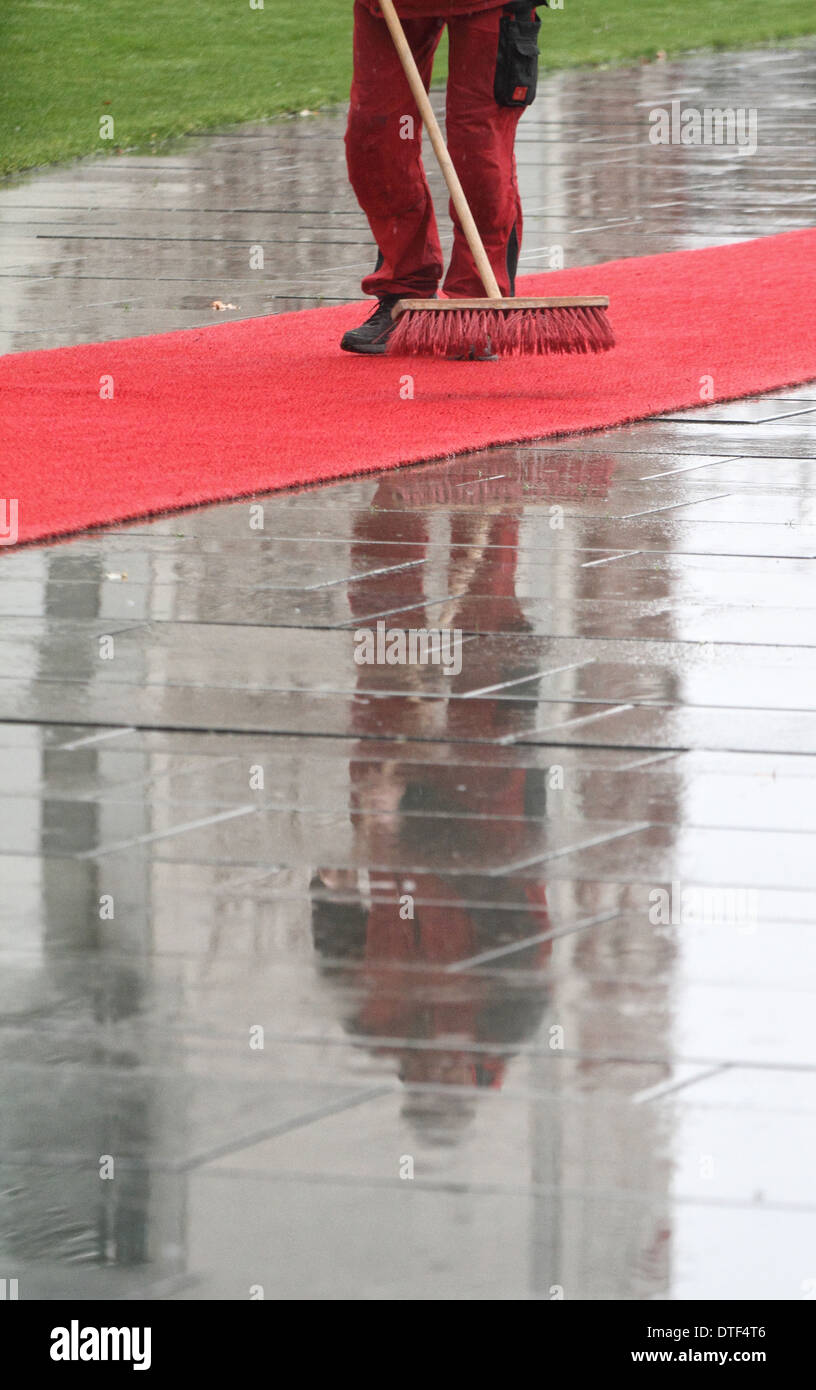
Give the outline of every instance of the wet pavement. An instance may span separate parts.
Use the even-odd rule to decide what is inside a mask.
[[[188,513],[2,555],[0,602],[1,1017],[0,1272],[27,1298],[386,1298],[657,1299],[808,1296],[814,1277],[816,783],[815,385],[576,438],[511,448]],[[340,162],[342,121],[326,116],[202,138],[165,159],[126,156],[13,181],[0,188],[0,348],[11,351],[210,323],[213,298],[238,317],[351,298],[372,254]],[[626,71],[552,76],[521,128],[520,163],[528,217],[523,267],[542,269],[561,247],[566,265],[714,243],[811,225],[816,201],[813,50],[695,58]],[[650,146],[648,109],[672,100],[758,108],[759,151]],[[355,634],[378,626],[461,633],[455,664],[359,664]]]

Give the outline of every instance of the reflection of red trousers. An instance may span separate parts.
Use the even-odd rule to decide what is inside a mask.
[[[443,268],[439,234],[421,156],[421,122],[384,20],[359,0],[355,0],[354,69],[346,143],[350,180],[380,250],[380,265],[361,285],[365,294],[428,297],[436,292]],[[447,99],[447,136],[450,152],[503,294],[512,294],[522,225],[514,152],[515,133],[522,109],[498,106],[493,94],[501,8],[494,8],[473,14],[405,19],[404,28],[425,84],[429,85],[434,54],[446,21],[449,29],[450,59]],[[483,297],[484,290],[453,208],[454,248],[443,290],[452,297]]]

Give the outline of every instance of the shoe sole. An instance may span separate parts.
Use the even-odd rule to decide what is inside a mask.
[[[387,348],[387,343],[377,344],[362,344],[356,345],[341,339],[340,346],[341,350],[359,355],[385,355]]]

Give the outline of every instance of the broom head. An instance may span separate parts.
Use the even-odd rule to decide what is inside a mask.
[[[615,346],[615,338],[606,313],[610,300],[602,296],[583,297],[420,300],[403,299],[398,301],[391,312],[397,325],[388,342],[388,354],[432,356],[460,359],[482,359],[498,356],[528,355],[560,353],[594,353],[608,350]]]

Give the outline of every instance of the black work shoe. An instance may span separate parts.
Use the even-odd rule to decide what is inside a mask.
[[[396,325],[391,315],[392,309],[398,301],[396,296],[389,296],[379,300],[376,307],[368,319],[357,328],[347,331],[342,337],[340,347],[345,351],[369,355],[383,355],[386,351],[388,341]]]
[[[460,354],[451,358],[450,360],[457,360],[480,361],[499,362],[499,355],[493,352],[491,340],[488,335],[485,348],[478,356],[472,346],[468,352]]]

